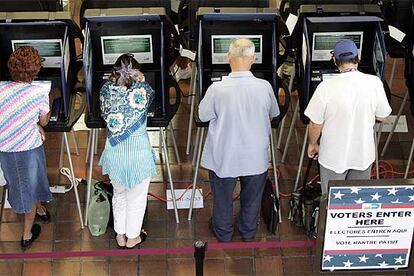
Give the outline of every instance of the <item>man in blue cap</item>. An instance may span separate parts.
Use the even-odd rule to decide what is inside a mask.
[[[370,179],[371,173],[371,166],[375,159],[374,125],[376,121],[383,121],[392,111],[386,97],[382,82],[378,77],[358,71],[358,50],[354,42],[347,38],[336,43],[333,53],[333,60],[341,73],[333,78],[322,81],[315,91],[305,111],[305,115],[310,119],[308,153],[309,158],[318,158],[320,166],[320,173],[322,193],[326,193],[328,180],[363,179]],[[318,144],[319,137],[321,142]]]

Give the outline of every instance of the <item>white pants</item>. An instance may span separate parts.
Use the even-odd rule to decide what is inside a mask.
[[[136,184],[134,188],[130,190],[128,190],[120,184],[112,182],[114,190],[112,205],[114,218],[114,229],[116,233],[121,235],[125,234],[127,238],[135,238],[139,236],[141,231],[147,203],[147,195],[149,187],[150,178],[146,178],[143,182]]]

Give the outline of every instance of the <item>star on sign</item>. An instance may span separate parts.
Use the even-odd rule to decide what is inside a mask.
[[[409,202],[412,201],[414,201],[414,195],[410,196],[408,196],[409,198]]]
[[[394,201],[391,201],[391,203],[402,203],[398,200],[400,199],[398,199]]]
[[[409,186],[404,189],[406,190],[411,189],[409,190],[414,190],[414,186]]]
[[[395,259],[395,263],[403,264],[403,261],[406,260],[402,258],[402,256],[397,257],[399,258],[393,258]]]
[[[351,194],[354,194],[352,193],[358,194],[358,193],[361,189],[362,188],[354,187],[349,188],[351,189]]]
[[[382,258],[382,254],[376,254],[375,257],[379,257]]]
[[[345,194],[342,194],[339,190],[337,193],[333,193],[334,197],[335,195],[334,199],[342,199],[342,196]]]
[[[359,258],[359,262],[362,262],[366,263],[366,262],[369,258],[370,257],[366,257],[364,254],[362,257],[357,257]]]
[[[361,204],[366,202],[362,200],[362,198],[357,199],[359,200],[354,200],[356,204]]]
[[[379,263],[377,264],[381,267],[384,267],[388,266],[387,262],[386,264],[385,261],[381,262],[383,263]]]
[[[343,262],[345,268],[346,267],[350,267],[354,264],[353,263],[349,261],[351,260],[347,260],[347,262]]]
[[[397,189],[396,190],[394,186],[392,189],[388,189],[388,195],[396,195],[396,194],[398,190]]]
[[[327,255],[323,257],[323,261],[325,262],[326,261],[330,262],[333,257],[329,255]]]
[[[380,197],[383,197],[377,193],[375,195],[371,195],[373,202],[374,200],[378,201]]]

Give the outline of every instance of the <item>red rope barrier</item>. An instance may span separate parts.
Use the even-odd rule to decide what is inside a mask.
[[[51,258],[56,259],[80,257],[109,257],[113,256],[150,255],[181,254],[190,254],[194,253],[194,249],[193,245],[188,247],[170,248],[149,248],[125,250],[120,249],[108,250],[86,251],[47,252],[27,253],[4,253],[0,254],[0,259],[6,260],[7,259],[30,259]],[[224,249],[242,249],[265,248],[280,248],[303,247],[314,247],[317,242],[313,240],[307,240],[303,241],[282,241],[260,242],[245,242],[223,243],[209,243],[206,251]]]

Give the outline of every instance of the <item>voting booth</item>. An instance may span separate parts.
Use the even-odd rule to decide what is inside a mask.
[[[365,14],[374,14],[376,9],[380,13],[379,7],[375,6],[350,6],[342,11],[357,12],[355,15],[333,16],[328,12],[325,16],[320,16],[320,12],[317,7],[309,5],[301,6],[300,14],[303,26],[299,45],[297,66],[300,85],[299,94],[301,120],[307,124],[308,120],[303,113],[316,88],[322,80],[332,77],[339,73],[333,61],[331,52],[338,41],[342,39],[352,39],[356,44],[358,49],[360,61],[358,69],[365,73],[376,75],[382,80],[384,75],[386,56],[385,44],[381,24],[382,20],[380,17],[372,15],[361,15],[361,10],[365,10]],[[325,8],[325,5],[319,8]],[[328,11],[331,7],[327,7]]]
[[[360,62],[358,68],[361,72],[376,75],[384,81],[384,73],[386,62],[386,50],[382,26],[381,11],[379,5],[301,5],[299,9],[298,22],[296,27],[295,44],[297,48],[297,59],[295,67],[298,80],[298,102],[295,109],[293,122],[296,120],[295,114],[299,114],[302,122],[307,125],[309,119],[303,114],[317,86],[325,79],[331,78],[339,73],[333,61],[331,52],[338,41],[342,39],[352,39],[356,44],[358,49]],[[303,141],[296,178],[294,190],[298,188],[307,140],[309,127],[307,126]],[[384,86],[389,101],[391,93],[385,81]],[[289,143],[289,137],[286,143],[284,157],[286,154],[286,147]],[[375,164],[378,168],[378,157]]]
[[[255,45],[256,62],[252,65],[251,72],[257,77],[268,81],[271,85],[274,91],[280,107],[280,115],[272,121],[272,127],[276,128],[281,118],[285,115],[290,102],[290,95],[281,80],[277,75],[277,59],[279,48],[279,40],[281,33],[279,26],[281,19],[276,10],[268,9],[264,9],[263,12],[259,12],[255,9],[220,9],[220,12],[213,8],[200,8],[197,13],[198,19],[198,30],[197,34],[198,40],[197,52],[198,84],[198,102],[202,100],[208,88],[213,82],[220,81],[226,77],[230,73],[231,69],[227,59],[227,53],[231,42],[234,38],[241,37],[249,38]],[[194,196],[198,170],[201,156],[202,144],[205,129],[209,124],[200,121],[195,111],[195,121],[197,128],[197,140],[198,150],[196,160],[196,172],[193,182],[193,196]],[[273,135],[271,139],[272,144],[271,148],[272,152],[273,168],[277,168],[273,148]],[[189,219],[191,219],[192,205],[190,207]],[[277,182],[276,169],[274,169],[276,184]],[[283,98],[278,92],[283,91]]]
[[[171,33],[166,29],[167,16],[164,8],[118,8],[116,9],[87,9],[84,15],[85,23],[85,41],[83,49],[83,65],[88,106],[85,121],[87,127],[92,128],[90,158],[88,181],[88,194],[90,190],[92,175],[93,151],[98,128],[106,128],[105,122],[100,115],[100,103],[99,96],[101,87],[107,82],[115,62],[119,56],[125,53],[132,53],[140,64],[146,80],[155,91],[154,101],[149,108],[147,126],[160,128],[162,147],[167,168],[171,190],[174,191],[167,152],[165,130],[176,113],[180,104],[180,95],[178,86],[171,78],[167,60],[174,48],[171,48]],[[174,86],[177,92],[175,102],[171,104],[169,88]],[[173,195],[176,222],[179,222],[176,203]],[[86,210],[85,219],[88,215]]]
[[[269,8],[269,0],[185,0],[182,2],[186,3],[186,10],[179,10],[179,17],[184,17],[188,20],[185,20],[186,26],[181,25],[179,29],[183,29],[187,30],[187,36],[189,40],[189,45],[192,50],[196,50],[197,42],[198,38],[196,34],[198,26],[198,20],[196,17],[197,12],[199,8],[206,7],[214,8],[214,12],[220,12],[227,8],[250,8],[259,9],[258,12],[263,11],[264,8]],[[185,6],[182,4],[181,8]],[[185,15],[181,14],[185,12]]]
[[[2,0],[0,7],[0,12],[19,12],[50,11],[63,11],[63,1],[61,0],[19,0],[20,1],[12,0]]]
[[[77,207],[80,219],[80,225],[83,229],[83,223],[79,197],[73,167],[67,135],[82,114],[86,103],[86,99],[76,86],[77,82],[77,74],[81,67],[81,63],[77,62],[75,47],[75,39],[79,39],[79,32],[68,11],[57,11],[53,9],[49,11],[40,11],[36,10],[29,12],[14,11],[10,12],[0,12],[0,80],[10,80],[7,62],[12,52],[21,46],[33,46],[44,59],[43,66],[34,82],[35,84],[43,86],[48,90],[57,89],[61,92],[61,97],[55,99],[52,105],[50,121],[44,129],[50,132],[62,132],[61,166],[63,166],[63,150],[66,149],[71,175],[70,180],[74,188]],[[1,6],[5,9],[14,10],[15,6]],[[30,4],[25,8],[30,8]]]
[[[75,36],[71,29],[76,28],[69,13],[65,12],[14,12],[0,14],[0,46],[2,50],[0,53],[0,80],[6,80],[10,79],[7,63],[9,57],[13,51],[22,46],[31,46],[37,49],[44,60],[42,68],[35,82],[40,85],[44,85],[47,89],[51,90],[55,88],[61,90],[61,97],[57,99],[53,102],[52,113],[49,124],[45,127],[45,131],[68,132],[76,122],[83,110],[74,108],[76,94],[75,87],[77,80],[77,73],[80,68],[75,51]]]

